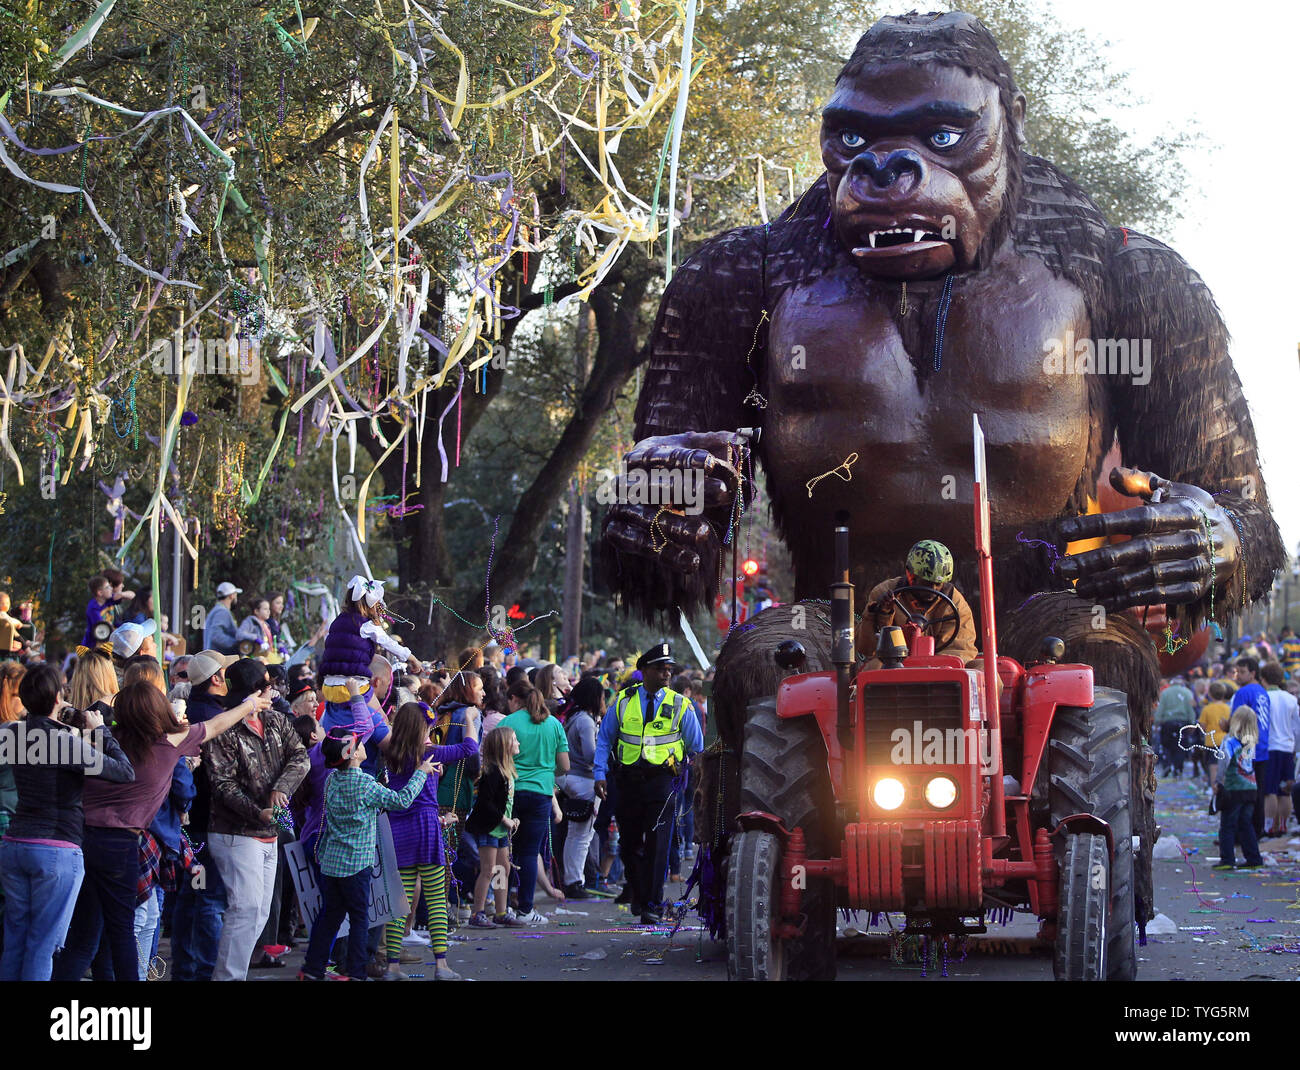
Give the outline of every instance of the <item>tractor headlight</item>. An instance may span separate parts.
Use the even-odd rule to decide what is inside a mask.
[[[900,780],[890,777],[885,777],[876,782],[872,790],[872,797],[875,804],[883,810],[894,810],[899,808],[903,803],[906,794],[904,785]]]
[[[932,779],[927,783],[923,794],[928,804],[937,809],[946,809],[955,802],[957,795],[957,786],[953,780],[943,775]]]

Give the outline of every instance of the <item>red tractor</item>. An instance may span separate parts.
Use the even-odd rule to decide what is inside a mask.
[[[1095,686],[1090,665],[1057,663],[1065,648],[1062,640],[1046,637],[1040,662],[1025,665],[997,654],[983,438],[975,418],[975,527],[981,592],[983,667],[969,668],[942,650],[956,635],[956,608],[945,619],[882,629],[877,654],[882,668],[856,672],[846,518],[837,521],[831,615],[833,671],[803,672],[805,653],[793,639],[780,644],[775,658],[788,674],[774,698],[753,703],[746,720],[740,766],[740,832],[730,841],[725,900],[729,969],[735,978],[755,980],[834,976],[836,909],[906,914],[905,933],[942,938],[984,932],[987,912],[1027,908],[1040,918],[1040,937],[1054,942],[1056,978],[1075,980],[1133,979],[1136,969],[1133,831],[1130,799],[1133,759],[1126,695]]]

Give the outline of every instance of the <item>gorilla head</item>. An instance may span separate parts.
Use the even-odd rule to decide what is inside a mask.
[[[821,140],[836,236],[868,276],[902,280],[926,278],[985,266],[1009,232],[1020,182],[1025,102],[992,36],[974,16],[957,12],[882,18],[861,37],[823,113]]]

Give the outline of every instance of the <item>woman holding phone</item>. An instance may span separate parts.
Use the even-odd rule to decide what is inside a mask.
[[[0,963],[0,980],[50,980],[54,954],[63,944],[85,874],[83,848],[83,794],[86,782],[131,783],[136,771],[97,711],[76,712],[62,700],[63,675],[56,667],[44,664],[31,667],[18,686],[26,718],[0,727],[18,738],[0,741],[0,754],[24,754],[25,761],[11,766],[18,794],[17,806],[0,847],[0,873],[6,898],[4,951]],[[75,728],[57,718],[62,714],[76,724]]]

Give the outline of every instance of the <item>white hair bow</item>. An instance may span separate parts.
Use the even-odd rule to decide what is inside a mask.
[[[356,575],[348,582],[348,592],[353,601],[364,601],[367,606],[373,606],[383,600],[384,593],[383,581],[378,581],[366,579],[360,575]]]

